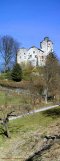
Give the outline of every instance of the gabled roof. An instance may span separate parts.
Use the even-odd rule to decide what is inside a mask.
[[[31,46],[28,50],[32,48],[34,48],[39,49],[35,46]]]
[[[44,52],[42,49],[35,47],[37,46],[33,46],[28,49],[29,50],[32,48],[36,48],[36,49],[41,51]]]

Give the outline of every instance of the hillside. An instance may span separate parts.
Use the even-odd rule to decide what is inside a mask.
[[[43,112],[24,117],[19,119],[10,121],[9,125],[9,129],[11,136],[11,138],[6,138],[3,134],[2,136],[2,132],[0,129],[0,161],[3,161],[9,159],[10,161],[14,160],[13,161],[17,160],[18,161],[29,161],[30,158],[30,161],[59,161],[60,159],[60,124],[60,107],[59,107],[57,108]],[[40,151],[47,145],[49,145],[50,148],[48,148],[45,150]],[[47,140],[46,139],[46,135],[49,139],[49,137],[55,137],[53,140],[52,138]],[[1,130],[1,126],[0,128]],[[51,143],[51,147],[50,145]]]

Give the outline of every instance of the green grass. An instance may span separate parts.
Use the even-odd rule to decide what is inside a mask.
[[[50,124],[51,124],[56,121],[60,119],[59,116],[60,118],[60,107],[57,107],[57,108],[49,110],[48,110],[44,112],[37,113],[29,116],[26,116],[22,118],[16,120],[10,121],[9,125],[9,129],[11,133],[12,136],[12,134],[15,135],[18,133],[19,134],[21,132],[28,132],[32,130],[32,131],[36,131],[34,130],[41,128],[39,127],[43,128],[41,127],[45,128],[46,126],[46,129],[49,125]]]
[[[33,145],[31,144],[36,141],[37,141],[37,138],[35,140],[35,135],[36,133],[36,138],[38,135],[37,136],[38,132],[40,137],[41,135],[42,137],[47,134],[47,131],[49,131],[51,125],[53,125],[54,128],[54,124],[57,125],[54,123],[59,123],[60,121],[60,107],[57,108],[56,108],[42,112],[34,114],[27,116],[14,120],[10,121],[9,124],[9,129],[11,136],[11,138],[8,138],[2,134],[2,127],[0,124],[0,147],[2,147],[3,151],[3,152],[2,156],[3,155],[5,154],[5,150],[7,155],[6,156],[7,158],[11,157],[16,158],[13,156],[16,156],[16,155],[14,150],[17,143],[17,149],[15,150],[19,151],[17,152],[17,157],[21,157],[21,153],[18,153],[21,152],[22,152],[23,157],[24,157],[23,152],[25,152],[25,156],[26,156],[27,150],[30,151],[29,149],[26,149]],[[38,139],[39,142],[41,138],[39,137]],[[12,152],[13,150],[13,154]],[[52,129],[53,131],[53,128]]]

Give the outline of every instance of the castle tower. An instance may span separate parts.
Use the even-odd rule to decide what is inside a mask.
[[[47,37],[43,38],[45,39],[40,43],[41,50],[44,51],[44,54],[47,55],[51,52],[53,52],[53,44],[51,40]]]

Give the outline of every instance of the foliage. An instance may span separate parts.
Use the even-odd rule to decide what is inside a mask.
[[[17,63],[16,63],[13,68],[11,75],[12,79],[13,80],[17,82],[21,81],[22,79],[22,70],[19,64]]]

